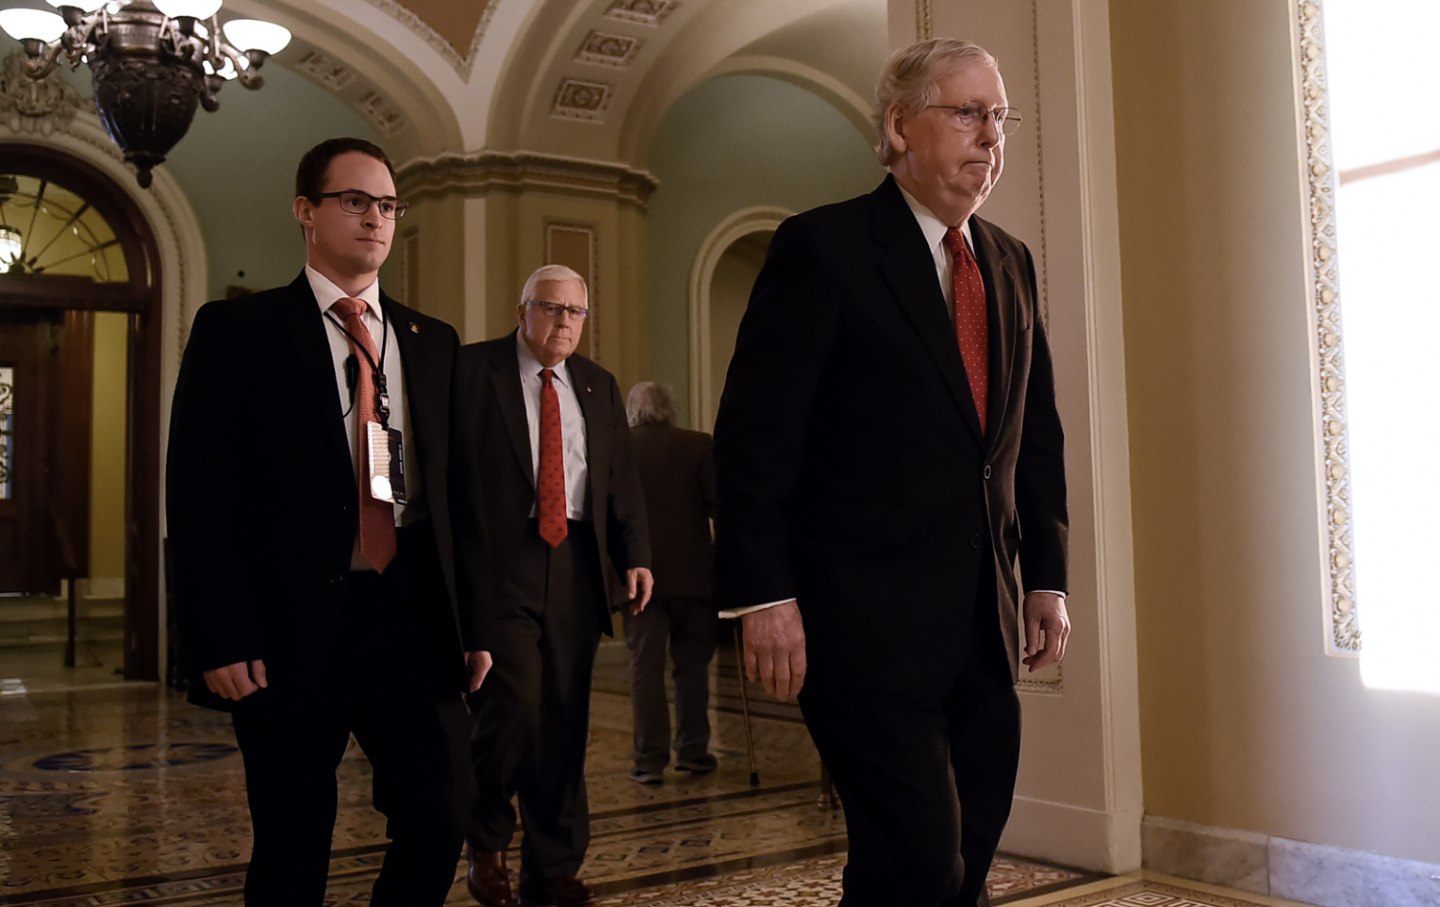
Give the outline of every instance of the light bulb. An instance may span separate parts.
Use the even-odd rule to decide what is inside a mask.
[[[190,17],[203,20],[208,19],[220,8],[223,0],[152,0],[153,4],[161,13],[171,18]]]
[[[224,24],[223,29],[226,38],[233,46],[242,51],[258,50],[271,55],[277,53],[289,44],[292,32],[282,26],[262,20],[246,19],[237,19]]]
[[[41,10],[18,8],[0,11],[0,28],[16,40],[23,41],[29,39],[33,39],[48,43],[57,39],[65,32],[67,27],[63,19],[57,14]]]

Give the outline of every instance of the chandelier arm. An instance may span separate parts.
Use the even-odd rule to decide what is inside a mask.
[[[26,38],[21,42],[27,58],[24,64],[26,76],[38,81],[47,77],[56,67],[59,56],[63,49],[59,40],[47,44],[35,38]]]

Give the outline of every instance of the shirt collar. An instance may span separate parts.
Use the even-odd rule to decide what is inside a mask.
[[[520,372],[522,379],[537,379],[541,370],[546,368],[536,357],[519,330],[515,333]],[[568,360],[563,360],[551,368],[556,378],[562,384],[569,386],[568,369]]]
[[[327,277],[307,264],[304,269],[306,277],[322,313],[326,312],[339,299],[348,295]],[[354,297],[365,302],[371,315],[382,319],[381,315],[378,278]]]
[[[942,243],[949,226],[942,221],[931,211],[897,183],[896,184],[909,208],[919,224],[927,242],[927,246],[933,253]],[[974,244],[970,229],[968,217],[959,227],[973,254]]]

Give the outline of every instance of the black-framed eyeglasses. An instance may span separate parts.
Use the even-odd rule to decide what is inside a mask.
[[[998,131],[1005,135],[1012,134],[1021,124],[1023,117],[1015,108],[1006,107],[988,108],[976,101],[962,105],[927,105],[924,109],[937,109],[949,112],[951,125],[957,130],[966,132],[973,131],[981,127],[987,116],[993,121]]]
[[[571,306],[559,303],[540,300],[527,300],[524,304],[538,309],[547,317],[558,320],[562,315],[567,315],[575,320],[584,321],[589,315],[589,308],[583,307]]]
[[[407,202],[391,196],[377,197],[359,190],[343,190],[341,191],[320,193],[312,198],[317,202],[322,199],[333,198],[337,199],[342,211],[348,214],[357,216],[365,214],[373,204],[384,218],[393,220],[403,217],[409,206]]]

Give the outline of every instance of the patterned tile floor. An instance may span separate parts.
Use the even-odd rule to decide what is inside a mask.
[[[66,671],[30,650],[0,649],[0,906],[61,907],[149,904],[195,907],[239,903],[249,839],[241,764],[225,717],[189,706],[174,692],[153,684],[119,684],[104,670]],[[819,801],[818,763],[795,707],[761,699],[755,707],[758,785],[751,786],[735,676],[724,669],[716,679],[714,749],[723,761],[719,772],[698,778],[669,773],[661,786],[640,786],[625,780],[631,727],[621,645],[606,645],[597,668],[588,767],[593,821],[592,844],[582,875],[596,887],[603,907],[807,907],[836,904],[844,860],[844,818]],[[1255,907],[1274,903],[1189,887],[1190,883],[1134,877],[1101,880],[1093,874],[1006,858],[998,862],[988,883],[998,903],[1079,907]],[[352,746],[339,771],[341,792],[328,905],[365,905],[381,856],[384,821],[369,808],[369,768],[362,754]],[[449,904],[470,904],[458,873]]]

